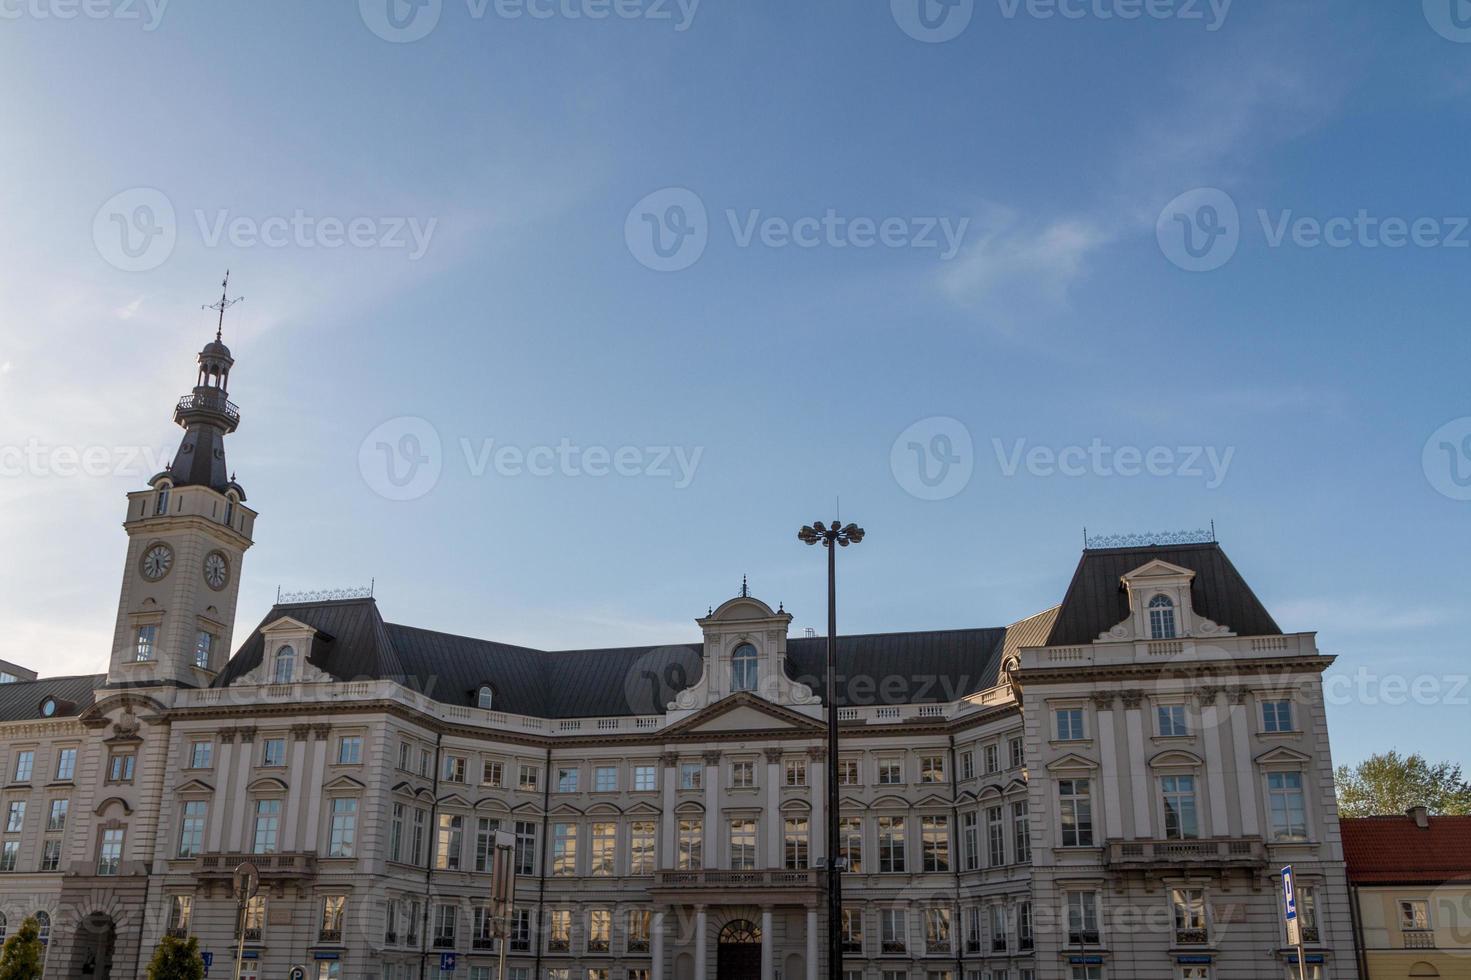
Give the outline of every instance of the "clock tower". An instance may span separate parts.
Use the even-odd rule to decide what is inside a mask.
[[[223,440],[239,426],[239,411],[227,394],[233,358],[221,339],[223,311],[235,302],[222,295],[220,303],[207,308],[220,310],[220,325],[215,338],[199,353],[195,388],[177,402],[173,419],[186,431],[170,467],[149,480],[149,488],[130,493],[124,526],[129,538],[108,677],[108,686],[207,686],[229,656],[243,553],[252,545],[255,512],[244,506],[245,492],[227,471]]]

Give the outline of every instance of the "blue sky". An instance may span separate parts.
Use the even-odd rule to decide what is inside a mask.
[[[1471,244],[1467,122],[1471,43],[1445,0],[1417,4],[1165,3],[1132,20],[1130,0],[1054,5],[975,0],[923,40],[916,3],[627,0],[601,20],[598,1],[394,4],[415,41],[386,27],[388,3],[108,4],[68,20],[68,0],[0,4],[0,214],[0,459],[2,656],[58,674],[105,664],[124,549],[122,495],[153,473],[137,456],[172,451],[171,402],[188,389],[224,268],[245,300],[225,321],[244,420],[229,459],[261,515],[244,574],[237,640],[287,590],[375,583],[390,619],[549,648],[692,640],[696,617],[750,580],[754,592],[822,627],[822,557],[795,542],[796,527],[841,508],[870,535],[842,556],[841,627],[857,632],[1006,624],[1058,601],[1077,561],[1084,527],[1104,534],[1217,526],[1220,540],[1286,630],[1317,630],[1340,679],[1330,716],[1339,761],[1392,747],[1465,761],[1468,518]],[[403,488],[387,480],[379,445],[432,460]],[[64,449],[104,448],[100,476],[56,473]]]

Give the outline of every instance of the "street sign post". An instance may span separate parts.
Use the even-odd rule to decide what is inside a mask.
[[[213,953],[210,951],[202,951],[201,956],[204,969],[204,975],[207,979],[213,963]]]
[[[290,980],[306,980],[306,970],[304,966],[293,966],[288,975]]]
[[[233,979],[240,980],[242,971],[245,923],[246,911],[250,900],[256,896],[259,890],[260,877],[258,867],[252,862],[246,861],[236,866],[233,876],[233,893],[237,901],[237,920],[236,941],[237,945]]]
[[[442,953],[439,966],[441,973],[453,973],[456,967],[457,957],[455,953]]]
[[[507,980],[507,951],[513,928],[515,863],[515,835],[506,831],[497,831],[492,866],[491,895],[492,928],[499,941],[499,980]]]
[[[1292,865],[1287,865],[1281,871],[1284,908],[1284,916],[1289,944],[1296,948],[1300,980],[1306,980],[1306,962],[1303,946],[1301,924],[1299,919],[1295,888],[1295,879]]]

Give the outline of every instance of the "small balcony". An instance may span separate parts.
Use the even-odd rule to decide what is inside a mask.
[[[283,852],[264,854],[233,852],[214,852],[197,855],[194,864],[194,873],[197,878],[207,881],[232,879],[236,866],[249,861],[258,869],[262,882],[280,881],[314,877],[317,870],[317,855],[311,852]]]
[[[1437,947],[1433,930],[1403,930],[1404,949],[1433,949]]]
[[[493,937],[477,936],[471,940],[471,948],[475,951],[493,951],[495,948],[495,941]]]
[[[324,928],[319,931],[318,941],[322,943],[341,943],[343,934],[341,928]]]
[[[1156,840],[1108,841],[1105,846],[1104,857],[1106,865],[1112,870],[1149,870],[1163,868],[1221,868],[1232,867],[1259,868],[1267,866],[1267,850],[1262,838],[1201,838],[1182,840]]]
[[[441,934],[434,937],[432,946],[436,949],[451,950],[455,949],[455,937],[452,935],[445,935]]]
[[[1203,928],[1192,928],[1188,929],[1175,929],[1175,945],[1182,946],[1207,945],[1209,941],[1208,931]]]
[[[650,941],[647,939],[630,939],[627,943],[627,952],[631,954],[646,954],[650,952]]]

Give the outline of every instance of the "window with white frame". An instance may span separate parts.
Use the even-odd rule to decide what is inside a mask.
[[[57,757],[56,782],[69,782],[74,779],[77,754],[77,748],[67,747],[60,750]]]
[[[442,813],[438,815],[438,828],[435,867],[441,870],[458,870],[461,866],[464,835],[464,816],[460,814]]]
[[[881,908],[879,912],[880,924],[880,952],[886,954],[904,954],[907,950],[907,908]]]
[[[810,849],[809,817],[805,816],[792,816],[784,819],[784,865],[787,870],[805,870],[809,867]]]
[[[1290,699],[1272,699],[1262,701],[1262,730],[1266,733],[1284,733],[1294,731],[1293,704]]]
[[[1093,825],[1091,809],[1090,781],[1086,779],[1063,779],[1058,781],[1060,816],[1061,842],[1063,847],[1084,847],[1093,845]]]
[[[462,784],[467,781],[467,760],[464,756],[447,754],[443,757],[442,778],[445,782]]]
[[[579,789],[580,769],[576,767],[558,767],[557,774],[556,792],[561,793],[576,793]]]
[[[207,803],[203,801],[185,801],[181,810],[181,825],[178,853],[179,858],[194,857],[202,851],[203,838],[207,813]]]
[[[1031,857],[1029,815],[1029,803],[1025,800],[1012,802],[1012,819],[1014,856],[1017,863],[1028,863]]]
[[[964,855],[965,870],[977,870],[980,865],[980,856],[978,822],[978,814],[974,811],[968,811],[961,814],[962,847]]]
[[[616,792],[618,788],[618,781],[619,771],[617,766],[597,766],[594,770],[594,792]]]
[[[523,791],[533,792],[539,790],[541,779],[541,771],[539,767],[523,764],[518,767],[518,788]]]
[[[1078,741],[1085,740],[1084,710],[1080,707],[1055,708],[1054,715],[1054,732],[1056,741]]]
[[[947,953],[951,951],[951,908],[940,906],[923,909],[925,936],[925,951],[930,954]]]
[[[901,757],[883,757],[879,759],[877,765],[878,781],[879,785],[897,785],[903,783],[903,762]]]
[[[731,763],[731,787],[736,788],[752,788],[755,784],[754,775],[756,766],[752,760],[737,760]]]
[[[1199,837],[1198,809],[1196,795],[1196,781],[1194,775],[1166,775],[1159,778],[1164,816],[1165,836],[1170,839],[1180,840],[1195,839]]]
[[[754,870],[756,863],[756,822],[753,818],[739,817],[729,821],[729,842],[730,866],[732,870]]]
[[[555,823],[552,827],[552,872],[554,876],[570,877],[576,875],[577,853],[577,826],[569,823]]]
[[[949,872],[950,866],[949,817],[944,815],[922,815],[920,819],[923,871],[928,872]]]
[[[877,820],[879,857],[879,871],[885,873],[898,873],[906,871],[906,835],[905,816],[879,816]]]
[[[253,826],[253,854],[268,854],[276,852],[278,844],[281,810],[281,801],[277,799],[260,799],[255,802],[255,810]]]
[[[1100,942],[1098,896],[1097,892],[1086,890],[1069,890],[1065,896],[1066,918],[1068,930],[1068,943],[1072,945],[1096,945]]]
[[[1011,769],[1018,769],[1023,767],[1024,763],[1024,743],[1023,738],[1019,736],[1015,736],[1008,740],[1009,759],[1009,765]]]
[[[504,764],[501,760],[486,759],[482,761],[482,785],[499,787],[504,785]]]
[[[119,875],[125,831],[121,828],[106,828],[102,832],[98,850],[97,876],[114,876]]]
[[[677,830],[677,866],[679,870],[696,870],[703,867],[703,821],[698,818],[683,818],[678,821]]]
[[[704,767],[700,762],[682,762],[679,771],[680,778],[679,782],[680,788],[686,790],[697,790],[702,788]]]
[[[358,808],[358,800],[354,798],[335,798],[330,801],[330,822],[329,857],[350,857],[354,854]]]
[[[1006,865],[1004,840],[1003,809],[1000,805],[986,808],[986,824],[988,867],[1000,867]]]
[[[964,780],[974,778],[975,774],[974,754],[971,750],[967,750],[960,753],[959,759],[960,765],[960,778]]]
[[[840,818],[838,836],[839,846],[838,853],[839,859],[844,861],[847,872],[855,874],[863,872],[863,826],[861,817],[845,816]]]
[[[1423,900],[1402,900],[1398,902],[1400,926],[1403,931],[1428,931],[1431,927],[1428,902]]]
[[[1156,706],[1157,728],[1159,737],[1184,737],[1190,735],[1190,729],[1184,704],[1161,704]]]
[[[732,653],[731,664],[731,692],[755,692],[758,688],[759,659],[755,647],[750,644],[742,644]]]
[[[1151,599],[1148,605],[1150,636],[1152,640],[1174,639],[1177,635],[1175,611],[1175,605],[1172,599],[1163,594],[1158,594]]]
[[[945,764],[944,755],[926,755],[920,758],[920,783],[946,783]]]
[[[633,791],[638,792],[648,792],[657,790],[657,767],[652,765],[634,765],[633,770]]]
[[[1008,949],[1007,920],[1005,906],[998,904],[994,904],[989,907],[989,929],[991,940],[991,953],[1006,953]]]
[[[362,763],[363,740],[362,736],[343,736],[338,743],[337,763],[341,765],[357,765]]]
[[[601,821],[592,824],[590,830],[590,861],[589,874],[598,877],[612,877],[615,873],[615,859],[617,848],[617,823]]]
[[[654,866],[656,826],[655,821],[636,821],[630,824],[630,861],[629,874],[637,876],[654,874]]]
[[[478,688],[477,695],[477,705],[480,709],[489,710],[493,709],[494,697],[494,693],[492,689],[489,685],[483,685]]]
[[[1192,888],[1175,888],[1170,890],[1170,897],[1176,945],[1203,945],[1209,942],[1205,893],[1203,889]]]
[[[1269,821],[1273,838],[1280,840],[1307,840],[1308,833],[1302,772],[1282,771],[1267,773]]]
[[[272,673],[272,683],[277,684],[290,684],[294,681],[295,651],[289,644],[278,649],[274,657]]]
[[[806,786],[808,782],[808,767],[806,759],[787,759],[784,764],[785,778],[785,785],[792,787]]]

